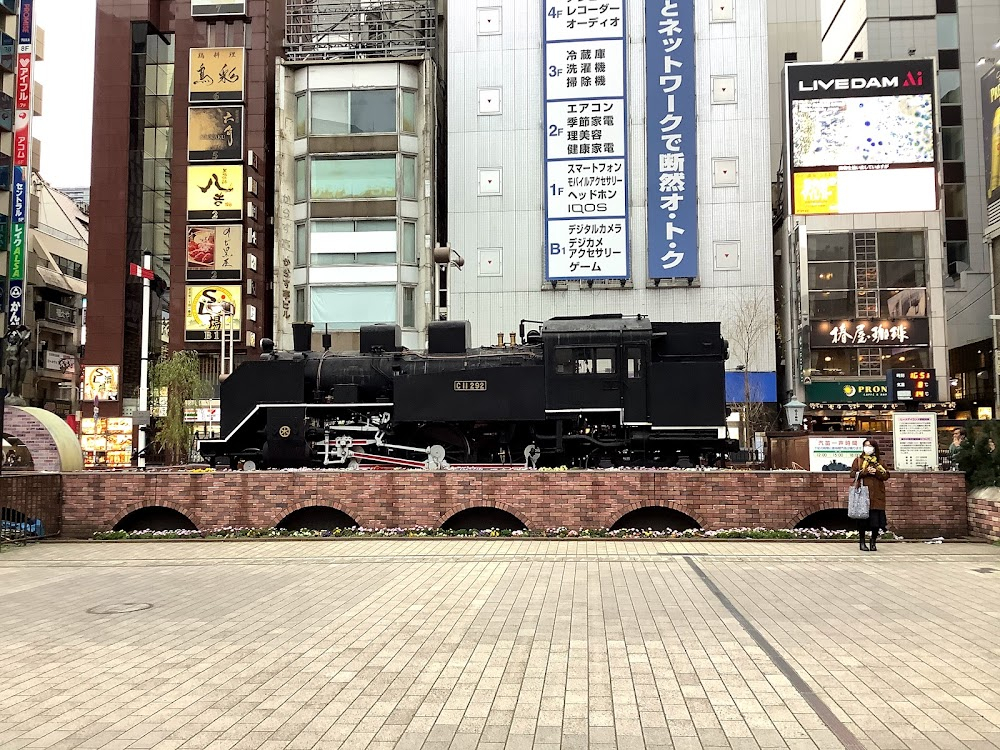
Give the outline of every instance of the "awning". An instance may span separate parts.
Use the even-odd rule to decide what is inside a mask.
[[[35,268],[45,285],[65,291],[69,293],[84,296],[87,294],[87,286],[86,282],[66,275],[60,272],[39,266]]]

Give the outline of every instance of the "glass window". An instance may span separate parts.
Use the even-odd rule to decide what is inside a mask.
[[[367,324],[396,322],[396,286],[343,286],[341,287],[310,287],[311,321],[318,326],[328,324],[332,327],[344,330],[353,330]]]
[[[402,262],[405,264],[416,264],[416,227],[415,223],[409,222],[403,222],[403,228],[402,251]]]
[[[914,349],[895,350],[882,356],[884,362],[883,369],[902,368],[926,368],[930,366],[929,359],[929,350],[926,348],[912,348]]]
[[[340,135],[349,133],[348,92],[344,91],[324,91],[311,93],[311,107],[310,132],[314,135]]]
[[[937,46],[939,50],[944,49],[959,49],[959,34],[957,14],[937,14]]]
[[[810,262],[809,267],[809,286],[810,290],[839,289],[850,289],[854,287],[854,264],[842,262],[834,263],[822,263]]]
[[[852,259],[850,234],[817,234],[808,236],[808,257],[810,261],[844,261]]]
[[[924,259],[925,255],[924,242],[924,236],[922,232],[878,232],[877,237],[877,248],[879,260],[898,259]]]
[[[926,290],[922,288],[896,290],[886,289],[880,291],[880,308],[881,316],[887,318],[927,317],[927,299]]]
[[[295,202],[304,202],[306,199],[306,159],[299,159],[295,161]]]
[[[350,92],[350,133],[396,133],[396,89],[373,89],[371,90],[354,90]]]
[[[295,238],[295,267],[303,267],[308,265],[308,255],[307,228],[305,224],[297,224],[295,228],[296,233]]]
[[[556,352],[556,374],[614,374],[616,370],[616,359],[617,349],[610,347],[595,348],[589,347],[557,347]]]
[[[397,257],[395,253],[361,253],[342,252],[338,253],[323,253],[313,254],[311,258],[311,265],[315,267],[328,266],[367,265],[395,265]]]
[[[949,184],[944,186],[945,210],[945,214],[947,218],[967,218],[966,186],[961,184]]]
[[[827,376],[852,376],[858,374],[859,356],[857,350],[847,348],[843,349],[812,349],[810,366],[816,375]]]
[[[307,94],[296,95],[296,126],[295,134],[297,138],[307,135]]]
[[[942,158],[946,161],[961,161],[964,157],[964,128],[960,126],[954,126],[950,127],[942,127],[941,131],[942,135]]]
[[[402,326],[409,328],[415,327],[415,287],[403,287],[403,294]]]
[[[630,346],[627,350],[626,360],[627,368],[627,379],[635,379],[643,377],[642,366],[642,352],[640,348]]]
[[[851,291],[823,291],[819,292],[810,292],[809,296],[810,306],[809,314],[812,319],[820,319],[824,320],[835,319],[847,319],[855,317],[856,311],[855,293]]]
[[[596,351],[596,363],[595,372],[598,374],[614,374],[616,371],[616,349],[612,348],[598,348]]]
[[[404,156],[402,160],[402,198],[416,199],[416,158],[411,156]]]
[[[942,104],[956,104],[962,102],[961,91],[961,78],[960,71],[954,70],[940,70],[938,76],[939,90],[940,100]]]
[[[296,287],[295,290],[294,312],[295,318],[295,322],[306,322],[306,311],[307,307],[306,302],[306,289],[302,287]]]
[[[311,170],[311,198],[316,199],[384,198],[396,196],[396,160],[392,157],[387,158],[349,159],[312,159]]]
[[[921,287],[926,285],[925,263],[921,261],[880,261],[879,266],[879,287],[884,288],[898,288]]]
[[[408,133],[416,133],[416,92],[411,90],[403,90],[401,94],[401,131]]]
[[[328,266],[360,264],[365,265],[383,265],[396,263],[396,222],[392,220],[329,221],[324,220],[311,222],[311,266]]]

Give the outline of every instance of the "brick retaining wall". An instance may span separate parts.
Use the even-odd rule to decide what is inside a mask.
[[[789,529],[814,512],[846,506],[848,476],[794,471],[764,472],[668,472],[633,471],[535,472],[525,471],[449,472],[403,471],[322,471],[314,472],[145,472],[84,472],[64,474],[64,534],[88,537],[93,531],[110,529],[130,512],[148,506],[166,506],[185,514],[202,531],[229,525],[263,527],[278,525],[288,514],[300,508],[319,505],[336,508],[366,527],[439,526],[460,510],[483,506],[504,509],[519,518],[529,529],[610,527],[629,511],[648,506],[664,506],[688,514],[707,530],[751,526]],[[969,533],[964,475],[957,473],[896,473],[887,485],[889,528],[907,537],[930,536],[960,537]]]
[[[968,504],[969,528],[972,535],[989,539],[993,541],[1000,541],[1000,488],[994,487],[977,489],[968,496]]]

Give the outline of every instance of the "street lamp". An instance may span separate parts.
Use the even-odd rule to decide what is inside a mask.
[[[806,405],[795,398],[794,398],[783,406],[785,412],[786,418],[790,428],[794,431],[800,430],[803,424]]]

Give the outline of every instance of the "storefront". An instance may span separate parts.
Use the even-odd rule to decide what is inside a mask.
[[[103,467],[125,467],[131,465],[133,446],[133,421],[131,417],[112,417],[110,418],[83,418],[81,428],[81,445],[84,455],[84,464],[86,468]]]
[[[912,409],[914,405],[891,402],[887,381],[883,379],[868,379],[864,380],[830,380],[806,384],[806,422],[809,429],[816,432],[860,432],[871,434],[892,432],[892,413],[898,410]],[[952,402],[917,403],[918,410],[931,410],[943,417],[955,406]]]

